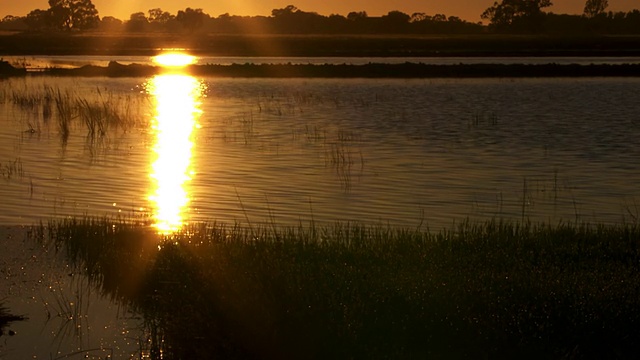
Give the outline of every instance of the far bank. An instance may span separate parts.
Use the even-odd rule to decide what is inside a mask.
[[[165,49],[183,48],[195,55],[224,56],[315,56],[388,57],[493,56],[640,56],[640,36],[497,35],[493,34],[466,35],[270,35],[248,34],[244,35],[226,34],[185,34],[163,33],[144,34],[90,32],[86,33],[0,33],[0,56],[33,55],[154,55]]]

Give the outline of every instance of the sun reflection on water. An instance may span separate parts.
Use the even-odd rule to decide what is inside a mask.
[[[193,132],[198,127],[197,120],[200,115],[200,98],[203,92],[203,84],[195,78],[187,75],[177,74],[162,74],[154,77],[147,82],[146,91],[153,96],[155,104],[155,115],[152,128],[155,136],[153,156],[150,172],[152,181],[149,197],[152,204],[154,223],[159,232],[167,234],[179,230],[183,225],[189,202],[189,183],[194,173],[191,162],[193,144]]]
[[[167,67],[184,67],[195,63],[196,59],[195,57],[190,55],[178,52],[170,52],[155,56],[152,60],[155,63],[166,68]]]

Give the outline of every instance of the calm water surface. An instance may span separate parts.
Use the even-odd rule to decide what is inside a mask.
[[[603,222],[631,221],[638,215],[640,135],[639,79],[500,79],[416,80],[242,79],[192,78],[171,73],[150,79],[28,78],[1,81],[0,147],[2,224],[27,224],[57,216],[118,214],[153,217],[157,226],[169,229],[184,222],[205,220],[282,223],[350,221],[439,228],[464,218],[501,217],[539,221],[580,220]],[[78,101],[119,113],[119,123],[91,133]],[[72,111],[67,137],[61,129],[55,96],[68,96],[79,110]]]

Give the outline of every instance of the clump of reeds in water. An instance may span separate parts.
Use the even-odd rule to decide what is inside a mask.
[[[22,162],[20,158],[16,158],[15,160],[4,163],[0,162],[0,176],[8,180],[16,178],[21,178],[24,176],[24,172]]]
[[[13,104],[35,116],[38,122],[40,118],[46,125],[52,118],[56,123],[59,133],[64,142],[69,136],[76,121],[85,127],[90,138],[103,136],[111,129],[120,129],[126,131],[142,123],[145,117],[146,105],[130,94],[116,94],[110,91],[104,91],[99,88],[80,94],[68,88],[62,88],[58,86],[43,85],[24,88],[18,87],[10,88],[4,96],[10,98]],[[30,132],[35,132],[40,128],[39,123],[29,123]]]
[[[97,287],[142,313],[148,328],[154,357],[201,359],[216,357],[229,358],[607,358],[614,354],[619,358],[633,358],[640,349],[640,272],[640,227],[636,224],[612,225],[515,223],[497,220],[480,223],[465,222],[437,233],[422,230],[346,223],[292,227],[267,226],[263,227],[204,223],[191,225],[175,235],[160,236],[145,227],[122,221],[86,218],[55,221],[38,229],[41,238],[46,234],[90,275]]]

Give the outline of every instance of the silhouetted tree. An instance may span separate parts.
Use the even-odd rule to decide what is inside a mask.
[[[157,8],[152,9],[148,10],[148,20],[150,23],[154,23],[163,25],[168,23],[170,21],[176,17],[172,15],[168,12],[161,10],[163,9]]]
[[[25,22],[26,17],[15,16],[11,15],[6,15],[0,22],[0,30],[25,30],[28,28]]]
[[[396,33],[406,32],[408,28],[409,23],[411,16],[402,12],[398,11],[391,11],[386,15],[382,16],[381,19],[383,25],[387,32]]]
[[[274,18],[290,16],[299,11],[298,8],[293,5],[289,5],[284,8],[278,9],[273,9],[272,11],[272,15]]]
[[[429,20],[432,18],[425,13],[420,12],[416,12],[411,15],[410,22],[415,23],[413,22],[418,22],[422,21]]]
[[[447,18],[445,14],[436,14],[430,19],[433,21],[438,22],[442,22],[447,21]]]
[[[30,29],[40,31],[38,30],[43,30],[50,27],[50,16],[49,11],[40,9],[36,9],[28,13],[25,18],[25,22]]]
[[[127,22],[126,27],[128,31],[139,32],[146,31],[148,27],[148,19],[143,12],[137,12],[131,14],[129,19]]]
[[[106,16],[102,18],[98,27],[100,30],[105,31],[111,32],[116,31],[122,31],[124,26],[123,21],[114,17],[110,16]]]
[[[368,15],[366,11],[360,11],[358,12],[352,12],[348,13],[347,18],[347,19],[351,21],[355,21],[362,20],[368,18]]]
[[[70,30],[74,29],[83,30],[89,29],[95,27],[99,24],[99,19],[98,12],[91,0],[49,0],[48,2],[50,7],[49,12],[50,22],[53,27],[64,30]]]
[[[584,15],[589,18],[593,18],[599,15],[604,14],[606,9],[608,6],[608,0],[586,0],[584,11]]]
[[[332,32],[328,25],[328,18],[320,15],[314,12],[306,12],[299,9],[292,5],[288,5],[287,7],[279,9],[272,9],[272,29],[279,33],[325,33]]]
[[[201,8],[193,9],[188,7],[184,11],[180,10],[176,15],[176,19],[182,26],[186,31],[193,32],[201,28],[204,24],[206,20],[210,18],[208,14],[204,13]]]
[[[349,25],[347,18],[341,15],[337,14],[331,14],[327,19],[326,24],[327,22],[327,28],[330,32],[335,33],[343,33],[348,31]]]
[[[518,32],[525,31],[538,31],[544,18],[543,8],[551,6],[552,4],[551,0],[502,0],[501,3],[496,2],[482,13],[481,18],[486,20],[490,20],[490,26],[499,31],[509,30]]]

